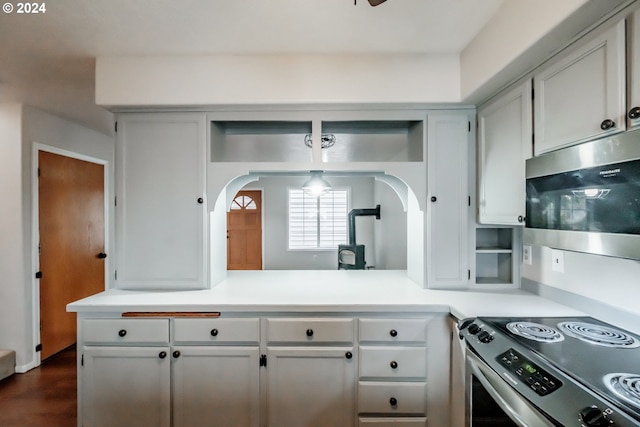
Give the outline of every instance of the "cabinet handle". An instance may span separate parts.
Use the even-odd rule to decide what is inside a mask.
[[[525,218],[524,216],[520,215],[517,219],[519,223],[520,223],[524,222]]]
[[[437,201],[437,197],[435,196],[433,196],[430,198],[431,202],[435,202]]]
[[[397,369],[398,367],[398,363],[395,361],[391,361],[390,363],[390,367],[393,369]]]
[[[161,351],[158,356],[161,360],[162,359],[166,358],[167,354],[165,351]]]
[[[348,351],[348,352],[345,353],[346,360],[347,359],[352,359],[353,355],[352,353]]]
[[[315,332],[311,329],[307,329],[306,332],[306,336],[308,337],[312,337],[314,333]]]
[[[396,337],[398,333],[397,332],[395,329],[391,329],[389,333],[391,337]]]
[[[119,330],[118,335],[121,337],[125,337],[127,333],[128,332],[124,329],[120,329],[122,330]]]
[[[397,399],[395,397],[391,397],[389,400],[389,402],[392,407],[396,407],[398,403]]]
[[[197,199],[197,203],[199,204],[203,204],[204,200],[202,197],[200,197]]]
[[[179,358],[181,354],[180,351],[176,350],[173,353],[173,357],[175,358]]]
[[[217,336],[219,332],[218,330],[214,328],[214,329],[211,330],[210,335],[214,337],[216,337]]]
[[[604,120],[603,120],[600,126],[602,130],[608,130],[613,128],[616,126],[614,121],[610,119],[606,119]]]
[[[640,118],[640,107],[633,107],[628,113],[628,118],[634,120]]]
[[[100,253],[98,253],[97,256],[98,259],[103,259],[107,258],[107,254],[102,252]]]

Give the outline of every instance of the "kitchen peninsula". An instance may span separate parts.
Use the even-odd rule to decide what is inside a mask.
[[[132,421],[137,425],[180,426],[207,419],[216,425],[279,426],[294,421],[297,426],[321,421],[322,425],[365,426],[396,422],[411,426],[449,425],[451,405],[451,354],[455,344],[454,319],[479,315],[517,315],[524,312],[550,316],[575,315],[578,311],[520,290],[474,292],[424,289],[408,278],[406,271],[268,271],[228,272],[228,278],[210,290],[144,291],[113,289],[70,304],[67,309],[78,313],[79,412],[85,426],[122,425]]]

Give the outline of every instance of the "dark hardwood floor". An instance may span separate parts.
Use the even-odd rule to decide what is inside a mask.
[[[41,366],[23,374],[17,374],[0,381],[0,426],[5,427],[75,427],[77,423],[76,356],[76,350],[74,346],[51,357],[43,362]]]

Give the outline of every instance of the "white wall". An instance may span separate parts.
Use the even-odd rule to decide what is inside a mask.
[[[577,307],[582,310],[615,323],[621,323],[631,315],[640,316],[640,261],[609,257],[569,251],[562,251],[564,258],[564,272],[557,272],[552,270],[552,263],[551,248],[532,246],[532,265],[522,264],[522,277],[564,292],[576,295],[576,299],[568,295],[566,300],[560,301]],[[624,325],[629,328],[633,328],[640,333],[640,327],[636,320],[635,325]],[[585,303],[582,299],[592,300],[593,304]],[[615,307],[607,310],[604,306]]]
[[[358,244],[364,244],[367,267],[406,269],[406,216],[399,198],[386,184],[374,183],[374,178],[360,177],[347,178],[337,177],[324,177],[334,188],[349,187],[351,191],[351,208],[372,208],[381,203],[381,220],[370,217],[356,217],[356,236]],[[307,177],[262,177],[257,181],[248,184],[244,189],[263,189],[263,208],[264,262],[263,266],[265,270],[278,270],[337,269],[337,250],[301,251],[288,251],[287,246],[287,188],[301,186]],[[392,244],[381,243],[378,238],[384,235],[393,235],[394,239]],[[374,190],[374,186],[387,187],[388,193],[381,194]],[[404,229],[396,230],[404,225]]]
[[[374,187],[374,204],[381,204],[381,220],[374,223],[375,229],[376,254],[375,259],[376,265],[378,269],[398,269],[403,270],[407,268],[407,214],[399,200],[398,195],[386,184],[376,181]]]
[[[108,187],[113,191],[114,138],[27,106],[0,106],[0,134],[4,136],[0,150],[0,188],[2,203],[0,210],[0,228],[2,232],[0,270],[3,280],[0,286],[0,295],[8,297],[0,299],[0,347],[17,350],[17,371],[28,370],[37,364],[37,357],[34,348],[37,343],[34,334],[34,294],[33,290],[35,269],[32,260],[33,255],[32,236],[32,149],[35,142],[110,162],[106,165],[109,171]],[[108,211],[107,218],[114,218]],[[115,228],[110,223],[109,230]]]
[[[22,107],[18,105],[0,105],[0,276],[0,348],[16,350],[17,354],[17,365],[27,364],[31,357],[31,323],[28,313],[30,305],[26,295],[26,286],[31,283],[27,278],[28,269],[24,261],[25,253],[29,253],[29,241],[25,235],[29,225],[24,223],[25,216],[23,205],[23,188],[25,184],[22,177],[22,146],[21,133]]]
[[[291,55],[233,56],[99,57],[96,63],[96,104],[108,106],[173,106],[311,103],[393,103],[428,102],[435,103],[458,102],[460,98],[459,56],[455,54],[432,54],[428,55]]]

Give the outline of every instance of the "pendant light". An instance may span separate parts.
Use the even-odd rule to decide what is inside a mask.
[[[323,171],[316,170],[310,172],[311,177],[303,184],[302,188],[306,193],[318,196],[330,190],[332,186],[322,177]]]

